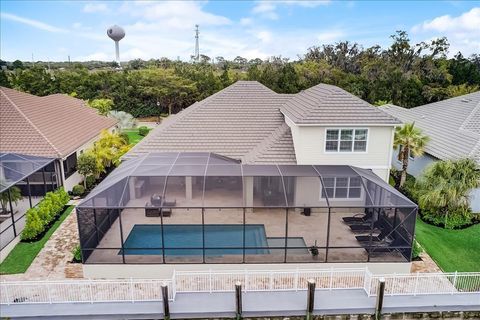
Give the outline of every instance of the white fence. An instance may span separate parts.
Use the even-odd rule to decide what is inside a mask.
[[[369,297],[377,294],[379,278],[385,278],[385,295],[393,296],[406,295],[451,294],[480,293],[480,273],[429,273],[374,275],[366,268],[359,269],[326,269],[306,270],[302,269],[269,271],[265,270],[218,271],[194,272],[174,272],[172,279],[88,280],[54,281],[38,281],[0,282],[0,304],[37,303],[75,303],[162,301],[161,285],[166,284],[169,289],[169,299],[174,301],[176,293],[213,292],[234,292],[235,282],[241,282],[244,292],[259,291],[298,291],[307,289],[307,280],[312,279],[316,281],[316,290],[331,290],[348,289],[363,290]]]
[[[156,280],[148,279],[144,280],[134,279],[128,280],[82,280],[60,281],[17,281],[2,282],[0,285],[0,304],[31,303],[83,303],[106,302],[130,302],[153,301],[162,301],[161,285],[166,284],[169,289],[169,300],[173,300],[175,295],[175,288],[171,279],[165,280]]]

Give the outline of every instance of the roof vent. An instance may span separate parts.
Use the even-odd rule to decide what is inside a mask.
[[[471,102],[472,100],[471,99],[463,98],[462,97],[461,101],[467,103],[467,102]]]
[[[424,119],[427,117],[424,115],[422,115],[421,118]]]

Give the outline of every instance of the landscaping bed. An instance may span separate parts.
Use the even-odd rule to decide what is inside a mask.
[[[444,272],[480,272],[480,223],[463,229],[453,230],[445,229],[428,224],[417,218],[416,229],[416,239],[428,253],[431,257]]]
[[[0,265],[0,274],[8,274],[25,273],[35,258],[42,249],[51,236],[72,211],[75,206],[67,206],[53,223],[49,229],[45,232],[41,238],[36,241],[28,242],[19,242]]]

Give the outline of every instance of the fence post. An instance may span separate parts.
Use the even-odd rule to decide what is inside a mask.
[[[298,291],[298,286],[299,274],[299,270],[297,266],[294,279],[294,285],[295,291]]]
[[[5,289],[5,294],[7,302],[7,305],[10,305],[10,300],[8,286],[5,280],[4,279],[3,285]]]
[[[311,320],[314,308],[315,285],[315,281],[314,279],[310,279],[306,282],[308,283],[307,304],[307,309],[306,320]]]
[[[213,270],[209,269],[209,293],[212,293],[213,288],[212,287],[212,271]]]
[[[333,282],[333,267],[331,267],[330,270],[330,275],[329,288],[330,292],[332,290]]]
[[[177,290],[176,281],[176,269],[174,269],[172,279],[172,299],[175,299]]]
[[[237,281],[235,284],[235,292],[236,310],[236,320],[241,319],[242,315],[242,285],[240,281]]]
[[[269,289],[270,291],[273,290],[273,274],[271,271],[269,274]]]
[[[244,269],[245,275],[244,282],[245,287],[244,289],[246,293],[248,289],[248,273],[247,269]]]
[[[133,284],[133,280],[134,279],[130,278],[130,282],[129,286],[130,292],[131,302],[133,303],[135,302],[134,295]]]
[[[416,296],[417,292],[418,284],[419,277],[419,273],[417,270],[416,275],[415,282],[414,291],[413,295]]]
[[[52,304],[51,290],[50,287],[49,282],[45,282],[46,284],[47,291],[48,295],[49,303]]]
[[[165,320],[169,320],[170,319],[169,302],[168,291],[168,287],[166,283],[163,283],[161,286],[162,296],[163,308],[164,318]]]
[[[93,303],[93,291],[92,286],[92,282],[90,279],[89,283],[89,287],[90,299],[90,303],[94,304]]]
[[[456,286],[458,273],[459,272],[455,271],[454,276],[453,286],[451,294],[455,294],[454,293],[456,290]]]
[[[385,277],[384,279],[383,277],[379,279],[377,294],[376,304],[375,311],[375,320],[380,320],[383,306],[384,293],[385,289]]]

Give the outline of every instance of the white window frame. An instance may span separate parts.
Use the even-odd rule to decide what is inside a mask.
[[[329,201],[330,200],[337,200],[339,199],[349,201],[358,201],[358,200],[363,198],[363,188],[362,183],[360,180],[360,185],[358,186],[351,187],[351,181],[350,183],[351,178],[356,178],[358,177],[343,176],[340,176],[336,177],[328,177],[334,179],[333,193],[334,192],[332,197],[328,196]],[[347,190],[347,197],[339,197],[335,197],[336,193],[337,186],[337,178],[348,178],[348,183],[346,188]],[[358,197],[348,197],[348,196],[350,192],[350,188],[356,188],[360,189],[360,193]],[[319,197],[321,202],[327,198],[323,196],[323,190],[327,188],[322,183],[320,190],[320,192]],[[361,176],[357,178],[361,179]],[[327,193],[325,190],[325,194],[327,195]],[[344,188],[346,187],[342,187],[340,188]],[[332,187],[327,187],[330,188]]]
[[[331,153],[335,154],[339,153],[344,154],[357,154],[366,153],[368,152],[369,144],[369,128],[359,128],[361,127],[353,128],[348,128],[344,127],[340,128],[331,127],[329,128],[325,128],[324,135],[325,136],[324,141],[324,152],[327,153]],[[341,133],[342,130],[351,130],[353,131],[352,138],[352,147],[351,151],[340,151]],[[366,144],[365,151],[356,151],[354,150],[355,140],[355,136],[356,130],[366,130],[366,141],[365,139]],[[335,140],[338,142],[336,151],[331,150],[327,150],[327,141],[336,141],[334,140],[327,140],[327,132],[330,130],[337,130],[338,132],[338,140]],[[359,140],[362,141],[364,140]]]

